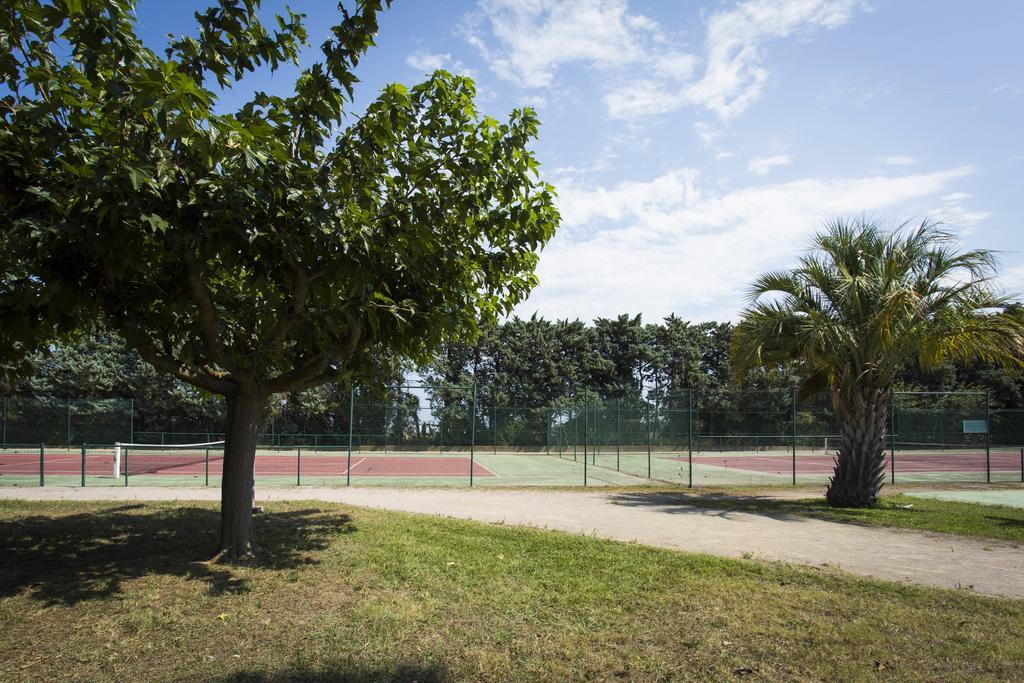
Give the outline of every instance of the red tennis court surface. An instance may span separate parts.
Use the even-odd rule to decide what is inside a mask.
[[[896,452],[896,473],[970,472],[986,470],[986,454],[982,451],[978,453],[957,453],[953,454]],[[694,464],[744,470],[760,473],[792,473],[792,454],[779,453],[770,455],[693,455]],[[796,468],[798,474],[832,474],[834,467],[834,457],[825,455],[796,455]],[[991,471],[1020,472],[1020,452],[992,450],[990,458]],[[668,458],[677,461],[687,461],[687,456]],[[885,460],[888,468],[890,459],[887,452]]]
[[[350,468],[348,454],[303,454],[299,460],[295,453],[257,454],[255,464],[256,476],[298,476],[300,466],[302,477],[331,476],[432,477],[469,477],[471,462],[467,456],[360,456],[353,453]],[[207,465],[204,453],[177,454],[133,452],[122,463],[122,473],[127,462],[129,476],[205,476]],[[0,475],[38,475],[40,463],[38,451],[0,452]],[[75,454],[54,453],[44,455],[44,476],[79,476],[82,471],[82,457]],[[85,461],[85,476],[113,476],[114,463],[113,453],[87,454]],[[208,466],[210,476],[220,476],[222,469],[222,457],[211,455]],[[472,462],[474,477],[494,477],[494,473],[478,462]]]

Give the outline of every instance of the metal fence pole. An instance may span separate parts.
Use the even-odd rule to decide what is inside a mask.
[[[1021,475],[1021,482],[1024,482],[1024,448],[1021,448],[1020,453]]]
[[[648,472],[648,478],[650,478],[651,466],[651,431],[650,408],[650,403],[646,401],[644,402],[645,408],[645,417],[647,454]]]
[[[621,445],[621,397],[616,400],[616,471],[620,471]]]
[[[4,447],[6,447],[7,441],[6,435],[7,413],[7,399],[5,396],[2,400],[2,443]]]
[[[985,451],[986,449],[986,482],[991,483],[991,444],[990,413],[989,390],[986,388],[985,395],[986,436]]]
[[[589,406],[585,395],[583,408],[584,412],[584,424],[583,447],[583,451],[584,463],[586,463],[588,457],[589,425]],[[584,484],[586,484],[586,467],[585,469]]]
[[[210,449],[206,447],[205,452],[205,481],[204,485],[209,487],[209,463],[210,465],[209,453]]]
[[[135,402],[134,399],[130,399],[130,442],[133,443],[135,442],[134,435],[135,430],[134,429]]]
[[[692,488],[693,484],[693,459],[692,436],[692,413],[693,393],[693,389],[687,389],[688,398],[687,423],[688,449],[688,487]]]
[[[474,372],[474,377],[472,393],[471,414],[471,433],[470,456],[470,466],[469,479],[470,487],[472,487],[474,482],[475,452],[475,438],[476,416],[476,410],[477,388],[475,374]]]
[[[85,488],[86,482],[86,445],[83,443],[81,447],[81,487]]]
[[[296,485],[301,487],[301,446],[296,448],[297,453],[296,454],[297,458],[296,462],[297,464],[296,479]]]
[[[41,442],[40,446],[39,457],[39,486],[43,487],[45,483],[44,477],[45,455],[45,446]]]
[[[351,465],[354,419],[354,384],[350,386],[350,399],[348,445],[347,457],[346,480],[346,485],[351,485]]]
[[[894,401],[895,391],[891,390],[890,395],[889,409],[890,415],[890,457],[891,483],[895,484],[895,403]]]
[[[71,401],[70,397],[67,401],[67,416],[66,423],[67,433],[66,444],[69,449],[72,445],[71,406]]]
[[[497,412],[496,401],[492,406],[492,441],[493,453],[497,455]]]
[[[384,411],[383,438],[383,449],[385,456],[388,451],[388,404],[385,402]]]
[[[124,469],[124,482],[126,488],[129,484],[129,454],[130,448],[122,447],[122,461]]]
[[[796,474],[797,462],[796,458],[797,442],[797,397],[795,386],[792,390],[792,438],[791,442],[792,446],[792,484],[796,486]]]

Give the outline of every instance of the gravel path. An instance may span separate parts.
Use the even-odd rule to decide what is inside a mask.
[[[749,557],[836,568],[859,575],[937,587],[969,589],[986,594],[1024,599],[1024,548],[1003,541],[974,539],[934,533],[844,524],[782,514],[758,514],[707,509],[679,503],[671,494],[588,492],[357,488],[304,488],[258,489],[258,500],[316,500],[566,531],[680,550],[734,557]],[[220,497],[217,489],[124,488],[94,489],[48,487],[36,489],[0,489],[0,497],[34,500],[215,500]]]

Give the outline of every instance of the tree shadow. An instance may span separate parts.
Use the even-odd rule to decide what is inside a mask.
[[[714,492],[696,494],[665,492],[630,492],[611,495],[613,504],[635,507],[661,508],[663,512],[670,514],[684,514],[722,517],[727,518],[738,513],[758,515],[780,521],[796,522],[807,520],[807,503],[764,496],[722,493]]]
[[[997,526],[1013,528],[1024,528],[1024,520],[1014,518],[990,515],[986,515],[986,518],[993,521]]]
[[[139,503],[62,516],[29,516],[0,522],[0,598],[28,591],[31,596],[48,604],[71,605],[87,600],[102,599],[121,592],[122,582],[147,575],[165,574],[205,581],[211,594],[247,591],[248,583],[233,572],[233,565],[205,563],[215,549],[219,525],[219,510],[200,507],[148,507]],[[313,508],[260,514],[254,518],[254,534],[261,547],[258,559],[245,565],[275,570],[283,570],[316,563],[313,552],[327,546],[335,535],[356,531],[350,517]]]
[[[283,671],[270,673],[261,671],[243,671],[212,679],[222,683],[290,683],[294,682],[353,683],[387,682],[392,683],[447,683],[455,679],[446,668],[438,664],[426,665],[403,663],[387,666],[372,667],[357,663],[350,664],[312,667],[299,667]]]

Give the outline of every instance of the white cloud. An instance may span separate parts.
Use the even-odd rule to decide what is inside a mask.
[[[886,165],[899,166],[912,165],[918,162],[914,157],[906,155],[892,155],[890,156],[883,157],[879,160]]]
[[[472,76],[472,70],[465,67],[463,63],[457,59],[453,59],[451,54],[447,53],[434,53],[422,51],[417,51],[407,56],[406,63],[413,68],[425,73],[431,73],[436,70],[443,69],[456,73]]]
[[[475,23],[486,22],[501,47],[491,47],[482,39],[476,24],[467,28],[467,40],[479,49],[493,71],[500,77],[524,87],[546,87],[552,84],[557,70],[562,64],[579,61],[600,66],[622,65],[646,59],[644,42],[657,28],[657,24],[643,15],[628,14],[626,0],[577,0],[571,3],[560,0],[481,0]],[[666,68],[682,68],[682,63],[666,63]]]
[[[787,166],[791,165],[792,161],[791,157],[787,154],[779,154],[767,157],[756,157],[751,159],[748,163],[747,170],[756,175],[766,175],[775,168]]]
[[[858,0],[749,0],[730,10],[713,14],[708,21],[702,75],[696,79],[690,78],[700,60],[690,54],[673,58],[686,67],[668,73],[654,69],[664,77],[658,83],[648,80],[627,84],[605,96],[605,101],[611,116],[624,117],[663,114],[688,105],[702,106],[713,111],[724,120],[735,118],[760,97],[768,77],[768,71],[763,65],[763,46],[769,41],[796,35],[808,35],[816,30],[835,28],[847,22],[860,4]],[[651,97],[657,91],[660,97]]]
[[[783,183],[758,185],[729,191],[703,188],[698,170],[677,168],[647,182],[623,182],[609,188],[586,186],[575,180],[557,183],[564,220],[559,233],[542,254],[539,267],[540,287],[518,310],[522,315],[538,311],[549,317],[590,318],[628,312],[643,312],[649,320],[675,312],[689,319],[735,319],[743,306],[743,294],[751,279],[767,269],[790,265],[825,218],[874,212],[889,215],[916,215],[936,195],[949,194],[957,181],[974,172],[970,165],[932,172],[894,176],[877,175],[842,178],[810,178]]]

